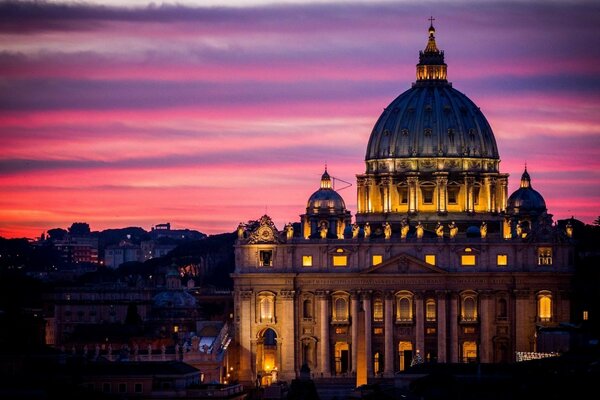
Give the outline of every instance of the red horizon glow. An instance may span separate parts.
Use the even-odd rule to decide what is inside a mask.
[[[354,185],[340,192],[352,214],[356,211],[355,175],[364,172],[364,154],[372,127],[383,109],[414,82],[418,53],[426,44],[430,8],[416,1],[393,5],[386,3],[268,5],[228,8],[174,6],[153,8],[103,8],[82,4],[69,5],[57,14],[53,4],[20,2],[21,11],[11,15],[8,5],[0,5],[0,73],[0,139],[0,237],[38,237],[42,232],[78,221],[88,222],[93,230],[131,226],[147,228],[169,221],[174,229],[188,228],[211,234],[234,231],[238,224],[268,213],[280,229],[286,222],[298,222],[327,162],[330,174]],[[438,46],[445,51],[449,80],[480,107],[493,128],[501,157],[500,172],[509,173],[509,192],[516,190],[526,162],[534,188],[543,195],[554,220],[574,217],[589,224],[600,215],[600,116],[599,43],[590,43],[589,29],[600,24],[600,5],[593,3],[562,4],[539,1],[522,3],[482,2],[475,7],[464,1],[438,5],[435,23]]]

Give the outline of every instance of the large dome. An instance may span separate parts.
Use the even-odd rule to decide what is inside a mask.
[[[447,80],[447,66],[444,62],[444,52],[437,49],[434,26],[429,27],[429,39],[425,50],[420,52],[417,67],[417,80],[410,89],[398,96],[384,111],[376,123],[370,137],[366,153],[366,160],[404,158],[459,157],[499,159],[496,142],[491,127],[478,107],[465,95],[452,87]]]
[[[481,111],[467,96],[455,89],[448,83],[441,83],[433,81],[419,82],[396,98],[384,111],[377,121],[371,134],[366,153],[366,160],[398,158],[431,157],[462,157],[499,159],[496,142],[491,127]]]

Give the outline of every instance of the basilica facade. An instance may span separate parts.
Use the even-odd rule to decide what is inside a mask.
[[[536,329],[570,320],[569,289],[574,257],[569,227],[562,232],[555,226],[541,194],[534,189],[526,167],[518,190],[508,196],[508,175],[500,172],[500,159],[492,129],[479,108],[448,82],[444,53],[437,48],[434,26],[430,26],[426,49],[419,54],[416,82],[387,106],[373,128],[367,147],[364,173],[357,175],[357,211],[353,219],[340,194],[333,189],[331,177],[326,169],[317,190],[310,196],[299,223],[277,228],[267,214],[251,226],[239,225],[235,253],[234,289],[236,337],[238,349],[237,374],[240,381],[268,383],[296,378],[303,364],[308,366],[316,378],[357,377],[357,384],[376,377],[391,377],[416,362],[512,362],[519,351],[536,351]]]

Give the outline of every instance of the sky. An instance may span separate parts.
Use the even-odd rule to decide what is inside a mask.
[[[534,188],[542,194],[555,220],[573,216],[590,224],[600,213],[600,3],[591,1],[366,1],[205,1],[150,2],[138,1],[18,1],[0,2],[0,237],[35,237],[52,228],[87,222],[93,230],[131,226],[150,227],[169,221],[174,229],[188,228],[211,234],[233,231],[241,223],[269,213],[280,230],[286,222],[298,222],[309,196],[317,189],[325,163],[352,214],[356,211],[356,174],[364,173],[364,157],[369,135],[383,108],[414,82],[418,52],[426,47],[429,16],[433,15],[438,47],[445,51],[449,81],[479,106],[493,128],[501,158],[500,171],[509,174],[509,193],[516,190],[526,162]],[[353,184],[343,190],[343,180]]]

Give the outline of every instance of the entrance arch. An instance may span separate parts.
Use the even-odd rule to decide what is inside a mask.
[[[277,372],[279,368],[280,352],[277,342],[277,334],[273,328],[267,328],[259,333],[257,340],[257,353],[256,363],[257,377],[260,381],[261,385],[266,386],[270,385],[277,380]]]
[[[413,356],[413,349],[412,342],[408,341],[400,341],[398,349],[399,353],[399,371],[403,371],[409,367]]]
[[[335,371],[336,375],[341,375],[345,374],[349,372],[349,346],[347,342],[335,342]]]

